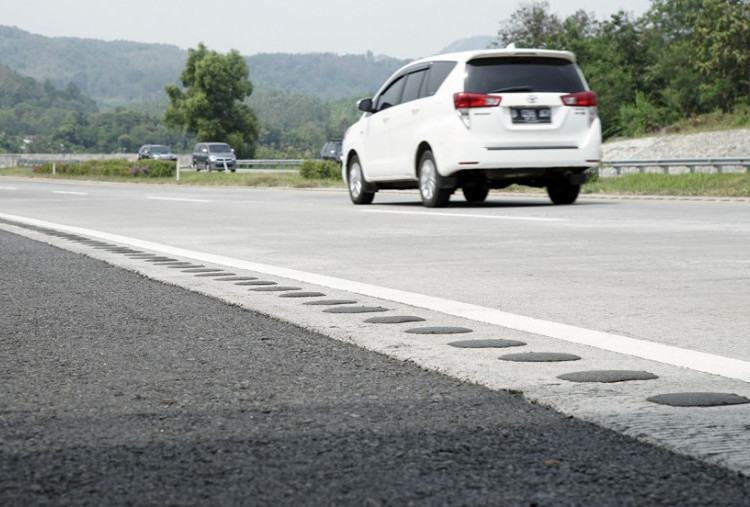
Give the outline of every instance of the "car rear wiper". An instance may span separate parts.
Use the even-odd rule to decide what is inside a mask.
[[[495,90],[489,93],[503,93],[524,92],[530,92],[534,89],[530,86],[515,86],[513,87],[508,87]]]

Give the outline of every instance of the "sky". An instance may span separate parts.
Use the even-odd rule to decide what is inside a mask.
[[[236,48],[244,57],[260,53],[298,53],[329,52],[341,54],[362,54],[368,52],[406,59],[432,55],[458,40],[475,36],[495,36],[503,22],[527,0],[378,0],[371,2],[351,0],[130,0],[119,2],[104,0],[0,0],[0,25],[11,26],[39,35],[171,44],[184,49],[196,47],[201,41],[210,49],[224,53]],[[651,4],[651,0],[548,0],[550,11],[563,18],[581,9],[594,14],[598,20],[608,19],[611,14],[623,9],[637,17],[643,14]]]

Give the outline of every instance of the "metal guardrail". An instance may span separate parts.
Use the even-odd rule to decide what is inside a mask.
[[[720,157],[722,158],[668,159],[646,159],[624,160],[602,161],[602,168],[611,168],[615,170],[618,176],[622,174],[625,169],[636,169],[641,173],[645,173],[650,168],[659,168],[666,174],[670,174],[670,169],[677,167],[684,167],[691,173],[695,173],[697,168],[702,167],[710,167],[714,169],[719,173],[724,172],[724,168],[729,167],[739,168],[743,167],[746,172],[750,172],[750,157]]]
[[[237,160],[236,163],[237,167],[292,167],[301,165],[303,161],[302,159],[253,159],[249,160]]]

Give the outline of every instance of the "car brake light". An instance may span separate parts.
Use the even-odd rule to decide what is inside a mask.
[[[502,97],[484,94],[463,92],[454,94],[454,105],[456,109],[463,109],[483,107],[497,107],[501,102],[501,98]]]
[[[588,91],[582,92],[560,96],[564,105],[569,106],[596,106],[597,104],[595,92]]]

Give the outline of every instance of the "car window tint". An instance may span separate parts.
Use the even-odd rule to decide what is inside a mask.
[[[420,91],[424,77],[427,71],[428,70],[424,69],[410,74],[406,76],[406,81],[401,99],[401,103],[405,103],[420,98]]]
[[[405,77],[400,77],[389,86],[377,99],[375,110],[380,111],[399,104],[401,99],[401,96],[405,81]]]
[[[434,95],[456,65],[456,62],[442,61],[432,62],[429,70],[427,78],[424,82],[424,87],[420,96],[430,96]]]
[[[467,76],[464,91],[472,93],[553,92],[562,92],[571,93],[585,91],[585,85],[574,63],[568,60],[557,58],[500,57],[479,59],[467,63]]]

